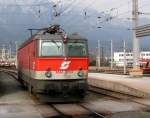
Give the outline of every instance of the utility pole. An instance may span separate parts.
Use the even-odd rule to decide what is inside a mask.
[[[16,48],[16,52],[15,61],[16,69],[18,69],[17,57],[18,55],[17,54],[18,46],[18,42],[17,41],[15,42]]]
[[[5,61],[6,56],[5,53],[5,45],[3,45],[2,52],[2,61]]]
[[[104,48],[103,50],[104,47],[102,45],[101,50],[102,50],[101,53],[101,66],[104,66]]]
[[[136,69],[134,70],[139,69],[139,40],[136,36],[136,29],[138,26],[138,14],[139,16],[138,7],[138,0],[132,0],[133,4],[133,8],[131,9],[133,9],[132,14],[132,21],[133,19],[132,23],[133,35],[133,69]]]
[[[9,45],[9,62],[11,59],[11,45]]]
[[[111,40],[111,69],[113,69],[113,40]]]
[[[124,47],[123,45],[124,49],[124,74],[126,74],[127,70],[126,66],[127,66],[126,53],[126,41],[124,39]]]
[[[98,40],[98,44],[97,53],[97,62],[98,70],[99,70],[101,65],[100,62],[100,40]]]

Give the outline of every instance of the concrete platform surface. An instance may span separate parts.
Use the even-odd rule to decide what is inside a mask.
[[[89,73],[89,77],[88,81],[89,85],[100,88],[106,89],[117,92],[131,95],[138,97],[146,98],[150,98],[150,77],[146,77],[136,78],[131,77],[128,75],[117,75],[111,74],[95,73]]]

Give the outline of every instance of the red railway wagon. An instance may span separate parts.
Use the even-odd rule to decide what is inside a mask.
[[[143,63],[143,74],[150,74],[150,59],[145,60],[141,61],[145,63],[144,65]]]
[[[51,26],[50,28],[44,29],[40,31],[29,39],[29,40],[22,44],[22,45],[18,50],[18,75],[20,80],[24,85],[28,87],[29,91],[34,93],[41,94],[46,94],[53,98],[59,97],[60,98],[64,98],[65,96],[65,99],[69,98],[84,98],[87,88],[88,66],[88,49],[87,40],[83,37],[77,34],[67,35],[69,36],[64,35],[62,30],[57,26]]]

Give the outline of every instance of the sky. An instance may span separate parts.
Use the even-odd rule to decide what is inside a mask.
[[[86,11],[88,14],[88,10],[91,9],[95,10],[100,13],[103,13],[111,15],[113,17],[117,17],[117,18],[122,20],[123,21],[131,21],[132,15],[132,0],[49,0],[51,3],[51,1],[56,3],[57,4],[61,4],[62,6],[65,5],[70,7],[65,11],[64,15],[72,12],[76,8],[78,8],[81,12]],[[146,14],[139,15],[139,25],[144,25],[144,24],[141,19],[146,18],[146,19],[150,19],[150,0],[139,0],[139,12],[146,13]],[[148,23],[150,23],[149,21]]]
[[[48,1],[52,1],[56,3],[61,3],[59,2],[68,4],[72,2],[73,2],[73,5],[72,6],[84,7],[85,9],[87,6],[87,9],[90,8],[94,9],[98,11],[108,11],[113,8],[117,9],[119,13],[120,12],[123,11],[127,11],[131,10],[132,2],[132,0],[121,0],[123,1],[119,0],[50,0]],[[149,12],[150,10],[150,0],[139,0],[139,10],[143,12],[143,11],[145,12]]]
[[[100,11],[104,11],[108,10],[112,8],[118,8],[118,10],[125,10],[127,11],[131,5],[132,1],[133,0],[48,0],[50,3],[52,2],[66,4],[74,3],[70,6],[73,7],[71,6],[85,7],[94,9]],[[17,3],[20,4],[18,3],[25,4],[31,4],[37,2],[38,4],[38,1],[42,1],[43,3],[47,0],[0,0],[0,4],[13,4]],[[148,12],[150,9],[150,0],[139,0],[139,4],[140,10],[144,10]]]
[[[97,22],[97,20],[98,14],[91,14],[94,13],[99,13],[102,18],[99,20],[101,21],[105,20],[111,16],[115,18],[108,23],[111,24],[116,25],[120,27],[124,26],[128,27],[130,26],[126,24],[130,22],[131,25],[131,21],[132,15],[131,16],[132,10],[132,0],[0,0],[0,8],[6,5],[9,8],[7,5],[15,5],[11,7],[15,7],[16,4],[21,5],[20,7],[22,7],[27,14],[25,15],[30,15],[34,14],[38,20],[43,19],[41,20],[41,24],[45,18],[44,16],[42,19],[42,12],[44,11],[44,7],[47,7],[49,10],[49,7],[51,7],[55,4],[57,4],[58,8],[57,10],[64,13],[61,14],[61,16],[66,16],[64,17],[58,17],[59,20],[65,20],[64,25],[70,26],[70,28],[76,19],[77,23],[79,21],[85,22],[86,25],[86,17],[84,20],[84,14],[86,11],[88,20],[88,25],[93,26],[93,15],[95,15],[94,17]],[[139,0],[139,11],[145,13],[143,12],[149,13],[150,9],[150,0]],[[140,15],[140,24],[149,23],[150,23],[150,15]],[[39,17],[39,12],[38,14],[39,8],[39,6],[31,6],[34,5],[40,5],[40,3],[49,3],[49,5],[47,6],[40,6],[41,13],[41,17]],[[51,20],[50,17],[50,11],[51,13],[50,9],[47,14],[47,18],[49,18],[49,22]],[[6,18],[10,13],[6,14],[3,13],[1,16],[4,17],[4,14]],[[74,19],[75,15],[71,15],[74,13],[72,12],[77,13],[77,17],[75,18]],[[105,26],[105,23],[101,23],[98,21],[100,24]],[[145,18],[148,19],[145,23]],[[1,10],[0,12],[5,12],[0,9]],[[94,12],[90,12],[93,10],[95,10]],[[144,23],[142,20],[144,17]],[[97,26],[97,23],[95,23],[95,26]],[[78,20],[78,17],[80,17],[80,19]],[[106,31],[108,29],[107,27]],[[77,11],[79,12],[74,12]],[[32,14],[30,13],[33,12]],[[16,15],[17,17],[17,12]]]
[[[0,1],[1,6],[3,4],[37,4],[35,3],[39,4],[39,1],[42,3],[49,1],[51,3],[53,2],[59,5],[62,9],[66,9],[67,6],[67,10],[65,10],[65,13],[68,14],[68,12],[71,12],[76,8],[82,11],[89,11],[87,10],[91,9],[95,10],[99,12],[103,12],[107,14],[109,14],[116,17],[121,18],[129,19],[131,18],[132,4],[132,0],[1,0]],[[150,13],[149,14],[150,8],[150,0],[139,0],[139,11],[143,13],[148,13],[149,15],[140,15],[140,18],[146,18],[150,19]]]

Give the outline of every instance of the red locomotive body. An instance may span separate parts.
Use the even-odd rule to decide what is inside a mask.
[[[42,30],[35,35],[30,39],[23,44],[22,45],[18,50],[18,74],[20,79],[24,84],[24,85],[28,87],[30,92],[39,93],[45,93],[49,95],[49,96],[62,97],[75,98],[75,97],[79,98],[84,97],[85,94],[87,89],[88,66],[88,51],[87,40],[77,34],[73,34],[69,36],[65,37],[62,33],[63,32],[56,31],[58,32],[50,32],[54,28],[56,27],[51,27],[51,28],[43,30]]]

